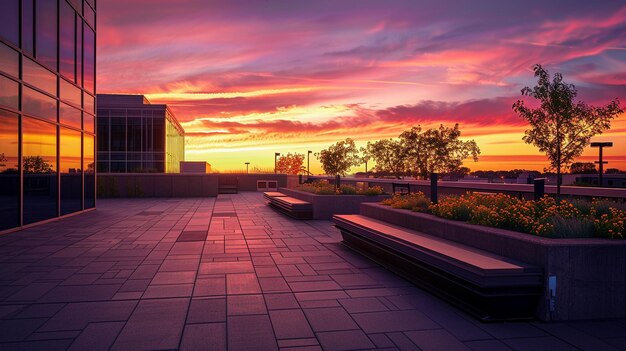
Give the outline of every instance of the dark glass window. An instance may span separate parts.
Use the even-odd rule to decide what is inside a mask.
[[[59,68],[60,73],[75,82],[75,62],[76,58],[75,47],[75,32],[76,28],[75,21],[75,12],[69,4],[65,0],[60,0],[60,7],[59,35],[60,43],[60,60]]]
[[[81,87],[83,86],[82,75],[83,47],[83,40],[82,36],[83,30],[83,23],[80,19],[76,21],[76,84]]]
[[[107,160],[102,160],[99,158],[97,162],[97,171],[103,173],[109,173],[109,161]]]
[[[84,26],[84,62],[83,66],[84,74],[83,78],[84,80],[84,88],[92,93],[95,92],[95,34],[88,26]]]
[[[57,139],[56,126],[46,122],[23,116],[22,122],[23,140],[22,144],[23,156],[24,188],[24,212],[23,216],[24,224],[32,223],[57,216],[57,166],[56,155]]]
[[[61,215],[64,215],[82,210],[82,180],[81,141],[81,132],[64,128],[60,128],[60,162],[59,166],[61,187]]]
[[[18,46],[19,46],[19,0],[2,0],[2,9],[0,12],[0,36]]]
[[[142,119],[140,118],[128,118],[128,139],[127,141],[128,151],[138,152],[142,151],[142,127],[141,123]]]
[[[19,84],[15,81],[4,76],[0,75],[0,104],[17,110],[19,107]]]
[[[126,151],[126,125],[125,118],[117,117],[111,117],[111,127],[110,134],[111,151]]]
[[[51,98],[28,87],[23,87],[22,104],[22,109],[24,113],[35,116],[47,119],[54,122],[57,122],[56,100]]]
[[[95,129],[94,121],[95,117],[91,115],[86,113],[84,114],[83,125],[83,129],[88,132],[90,133],[94,133],[95,132],[94,127]]]
[[[0,230],[16,227],[20,225],[19,220],[19,187],[18,156],[18,115],[4,110],[0,109]]]
[[[153,119],[153,147],[155,152],[165,152],[165,132],[164,119]]]
[[[61,78],[60,83],[60,98],[63,100],[73,104],[79,107],[82,106],[81,102],[82,92],[79,88]]]
[[[98,150],[103,151],[110,151],[109,138],[109,117],[101,117],[99,114],[97,125],[97,133],[98,137],[97,140]]]
[[[121,162],[113,161],[110,164],[110,172],[113,173],[126,173],[126,162],[124,161]]]
[[[48,70],[28,58],[24,58],[23,63],[23,80],[27,83],[40,89],[52,95],[57,96],[57,76]]]
[[[36,55],[39,60],[40,61],[56,71],[57,65],[57,1],[48,0],[46,1],[37,1],[36,4]]]
[[[95,157],[94,159],[95,151],[94,135],[83,134],[83,168],[85,173],[84,178],[85,185],[84,194],[84,208],[86,209],[95,207]]]
[[[17,78],[19,78],[19,54],[14,50],[2,43],[0,43],[0,70]]]
[[[34,54],[34,0],[22,0],[22,47],[24,50],[32,55]]]
[[[59,119],[61,124],[64,124],[78,129],[82,129],[82,120],[81,116],[82,112],[79,110],[64,103],[60,103],[60,112]]]

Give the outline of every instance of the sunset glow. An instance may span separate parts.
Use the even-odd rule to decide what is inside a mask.
[[[133,1],[109,0],[98,3],[98,93],[142,93],[153,103],[167,103],[186,131],[186,160],[208,161],[218,171],[245,170],[244,162],[250,162],[250,169],[272,169],[275,152],[316,152],[341,139],[352,137],[360,147],[372,140],[393,137],[417,124],[427,127],[459,123],[464,138],[474,138],[482,152],[478,163],[466,162],[472,170],[524,168],[542,170],[547,164],[546,157],[521,140],[527,125],[511,109],[522,87],[535,85],[532,66],[539,62],[551,73],[559,72],[579,89],[579,99],[600,106],[617,97],[626,104],[626,5],[621,1],[531,1],[511,3],[507,1],[448,2],[442,1],[308,1],[272,0],[265,1],[141,0]],[[612,123],[612,130],[594,139],[614,141],[614,147],[604,151],[610,167],[626,169],[626,118],[623,114]],[[597,150],[588,149],[581,161],[595,161]],[[318,161],[311,157],[311,172],[321,173]]]

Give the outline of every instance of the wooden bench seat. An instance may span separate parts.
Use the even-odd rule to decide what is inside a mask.
[[[534,316],[538,300],[543,290],[543,275],[542,270],[534,266],[461,244],[359,215],[337,215],[333,217],[336,227],[340,229],[345,244],[369,256],[435,294],[448,300],[484,321],[501,320],[530,319]]]
[[[287,196],[277,196],[269,198],[269,205],[281,212],[294,218],[299,219],[313,219],[313,208],[311,203],[302,200]]]
[[[269,192],[264,192],[263,195],[265,199],[270,200],[275,197],[283,197],[288,196],[280,192],[271,191]]]

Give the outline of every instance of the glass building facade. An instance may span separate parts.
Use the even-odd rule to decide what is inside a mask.
[[[0,7],[0,232],[10,230],[34,223],[95,208],[95,110],[96,0],[2,0]]]
[[[180,161],[184,161],[184,130],[166,104],[151,104],[143,95],[129,95],[99,94],[97,110],[97,130],[98,134],[97,157],[97,171],[105,173],[180,173]]]

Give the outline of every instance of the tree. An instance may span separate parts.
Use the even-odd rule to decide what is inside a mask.
[[[361,160],[361,162],[365,164],[365,173],[369,172],[368,171],[368,163],[372,158],[372,156],[368,151],[367,147],[362,147],[358,150],[362,153]]]
[[[54,173],[54,169],[52,168],[52,164],[44,159],[43,157],[39,156],[25,156],[23,159],[23,169],[24,173],[39,173],[43,174]]]
[[[452,171],[448,173],[450,177],[457,179],[461,179],[470,174],[470,169],[467,167],[460,167],[456,170]]]
[[[383,139],[375,142],[368,142],[367,147],[366,145],[367,154],[375,161],[376,165],[374,168],[375,172],[388,173],[399,179],[405,170],[406,153],[401,143],[392,139]]]
[[[348,138],[344,141],[340,141],[321,151],[316,155],[322,165],[324,172],[328,175],[345,175],[353,166],[357,166],[361,163],[361,159],[358,154],[358,151],[353,140]]]
[[[570,173],[573,174],[596,174],[597,170],[595,164],[591,162],[575,162],[570,165]]]
[[[432,172],[449,173],[457,171],[462,165],[464,160],[471,156],[476,163],[480,152],[479,148],[474,140],[465,141],[459,140],[461,133],[459,129],[459,125],[455,124],[453,128],[444,127],[443,125],[436,129],[434,128],[423,131],[420,126],[414,127],[400,135],[400,141],[404,147],[407,159],[406,163],[407,167],[411,174],[415,175],[419,175],[426,179]]]
[[[607,174],[615,174],[626,173],[626,171],[622,171],[617,168],[609,168],[604,172]]]
[[[557,198],[560,197],[562,179],[561,175],[563,168],[570,164],[574,158],[580,156],[592,137],[609,129],[611,120],[622,112],[617,98],[603,107],[592,107],[581,101],[575,103],[574,100],[577,95],[577,90],[574,85],[565,83],[561,74],[556,72],[551,81],[549,73],[539,63],[533,67],[534,76],[538,78],[537,85],[532,88],[526,87],[521,90],[522,95],[532,97],[540,102],[540,108],[528,108],[522,99],[513,104],[513,110],[530,123],[531,128],[525,131],[523,139],[526,143],[535,145],[541,152],[545,152],[550,162],[550,169],[555,170],[557,175]]]
[[[304,158],[305,158],[304,154],[296,153],[289,153],[279,157],[277,161],[276,169],[278,173],[291,174],[298,174],[306,170],[303,166]]]
[[[6,167],[6,163],[4,163],[8,161],[7,160],[4,153],[0,153],[0,169],[1,169],[5,167]]]

